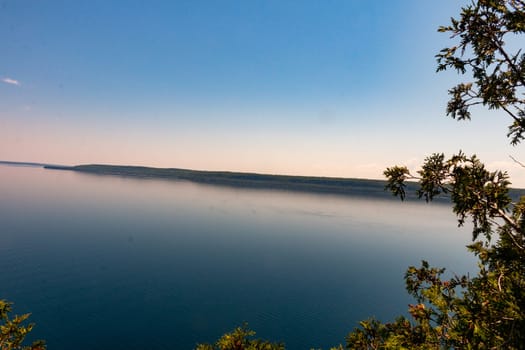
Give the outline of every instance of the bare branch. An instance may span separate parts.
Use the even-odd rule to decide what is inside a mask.
[[[506,106],[502,105],[501,104],[501,108],[511,116],[515,121],[519,122],[522,120],[518,117],[507,108]]]
[[[514,156],[509,155],[510,158],[516,163],[522,167],[525,168],[525,164],[522,163],[513,157]]]

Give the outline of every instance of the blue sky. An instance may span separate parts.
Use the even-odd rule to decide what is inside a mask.
[[[450,43],[446,35],[437,33],[436,29],[458,13],[461,2],[449,0],[443,1],[286,1],[0,1],[0,80],[0,159],[68,164],[103,163],[286,174],[379,178],[387,165],[402,164],[414,167],[432,152],[454,153],[461,149],[468,153],[476,153],[492,167],[508,169],[517,185],[525,186],[523,171],[508,156],[520,157],[519,147],[510,147],[505,136],[508,121],[505,116],[479,110],[471,123],[458,123],[445,116],[446,92],[459,78],[451,72],[436,74],[434,54]]]

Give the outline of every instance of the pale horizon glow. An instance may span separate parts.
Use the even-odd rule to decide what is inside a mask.
[[[436,74],[435,53],[452,42],[436,29],[458,13],[461,3],[451,0],[434,3],[414,0],[398,3],[388,1],[362,2],[335,1],[331,2],[249,1],[157,2],[147,6],[140,3],[108,2],[98,3],[28,2],[6,2],[0,14],[0,38],[6,45],[0,63],[0,160],[72,165],[93,163],[314,176],[381,179],[384,168],[397,164],[414,169],[433,152],[477,154],[490,170],[507,169],[515,186],[525,187],[525,170],[508,156],[524,161],[520,145],[512,147],[506,137],[508,121],[504,114],[478,109],[470,122],[457,122],[445,116],[448,89],[462,78],[451,72]]]

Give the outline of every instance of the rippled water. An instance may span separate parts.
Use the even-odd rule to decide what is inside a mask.
[[[192,349],[196,342],[211,341],[245,321],[262,337],[286,342],[288,349],[326,348],[344,341],[344,336],[362,319],[373,316],[386,320],[405,312],[410,299],[404,290],[403,275],[407,267],[425,259],[434,265],[447,267],[455,273],[463,273],[474,269],[474,261],[464,247],[470,237],[468,231],[458,229],[448,206],[314,194],[207,186],[184,182],[136,179],[90,175],[72,172],[0,165],[0,297],[15,302],[16,313],[32,312],[31,320],[37,324],[32,336],[46,339],[50,349]]]

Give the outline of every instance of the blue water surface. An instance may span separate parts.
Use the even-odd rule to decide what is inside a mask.
[[[409,265],[418,265],[421,259],[459,274],[474,270],[474,260],[464,249],[470,237],[467,230],[458,228],[449,206],[412,203],[344,196],[206,186],[187,182],[137,179],[83,174],[69,171],[0,165],[0,298],[12,301],[16,313],[32,312],[31,321],[37,323],[30,337],[46,339],[50,349],[192,349],[197,342],[212,342],[221,335],[246,321],[260,337],[285,342],[288,349],[326,348],[344,342],[344,337],[360,320],[373,316],[386,321],[406,312],[407,305],[413,301],[404,290],[403,274]]]

